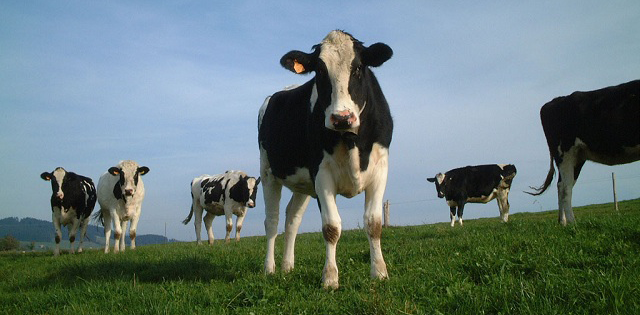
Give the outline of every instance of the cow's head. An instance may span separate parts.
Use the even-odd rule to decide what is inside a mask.
[[[329,129],[339,131],[346,131],[357,133],[360,122],[360,115],[365,108],[368,95],[371,90],[371,85],[377,82],[369,67],[377,67],[390,59],[393,53],[390,47],[382,43],[375,43],[368,47],[345,32],[337,30],[329,33],[320,44],[314,46],[311,54],[295,50],[286,54],[281,58],[280,62],[283,67],[293,72],[300,74],[315,72],[316,85],[312,95],[311,104],[312,108],[319,106],[324,110],[324,126]]]
[[[57,201],[62,201],[64,198],[64,188],[70,181],[74,179],[75,175],[74,173],[68,172],[62,167],[57,167],[52,173],[44,172],[41,174],[41,178],[46,181],[51,181],[52,190],[53,196]]]
[[[111,175],[120,177],[114,188],[113,193],[116,198],[126,200],[134,196],[138,187],[139,176],[144,175],[149,172],[149,168],[145,166],[140,167],[135,161],[121,161],[117,166],[109,168],[108,171]]]
[[[230,198],[237,202],[241,203],[250,208],[254,208],[256,203],[257,192],[260,181],[260,177],[256,178],[243,175],[242,174],[239,178],[237,183],[230,188],[229,192]]]
[[[426,179],[430,182],[434,182],[435,184],[437,193],[439,198],[443,198],[445,196],[444,192],[445,188],[445,184],[444,179],[445,179],[445,175],[441,173],[439,173],[433,178],[428,178]]]

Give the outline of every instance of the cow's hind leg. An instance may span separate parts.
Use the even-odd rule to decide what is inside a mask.
[[[208,212],[207,212],[204,217],[205,228],[207,232],[208,236],[208,241],[209,245],[213,245],[214,243],[214,234],[212,228],[212,222],[215,217],[216,216],[212,214]]]
[[[83,251],[83,244],[84,240],[86,237],[86,232],[89,224],[90,218],[89,216],[83,220],[82,221],[81,225],[80,242],[78,250],[78,253],[82,253]]]
[[[201,229],[203,218],[203,209],[198,202],[194,200],[192,206],[192,211],[194,211],[195,216],[194,221],[194,225],[196,237],[196,242],[199,246],[201,243]]]
[[[285,239],[284,252],[282,264],[282,270],[285,272],[289,272],[294,268],[295,260],[295,242],[301,220],[305,212],[311,197],[307,195],[298,193],[294,193],[287,206],[286,211],[285,230],[284,237]]]
[[[585,162],[583,161],[577,161],[571,155],[566,154],[564,159],[558,166],[559,175],[557,184],[558,192],[558,202],[559,214],[558,221],[563,225],[574,223],[575,219],[572,207],[572,191],[580,171]]]
[[[385,262],[383,256],[380,242],[382,231],[382,226],[383,198],[386,185],[386,168],[377,180],[368,187],[365,191],[365,210],[363,218],[365,225],[365,229],[370,247],[370,274],[372,278],[384,279],[388,278],[388,274]]]
[[[81,221],[76,218],[72,221],[72,225],[70,229],[69,230],[70,252],[71,254],[75,254],[75,249],[74,244],[75,246],[75,241],[78,230],[79,224],[80,226]]]
[[[265,173],[262,169],[261,173],[263,190],[263,197],[265,204],[265,218],[264,223],[267,241],[267,245],[265,263],[265,273],[270,274],[275,273],[275,260],[274,255],[279,217],[279,204],[281,196],[282,185],[278,183],[273,176],[273,175]]]

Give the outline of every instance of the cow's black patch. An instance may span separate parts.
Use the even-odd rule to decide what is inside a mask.
[[[206,180],[208,182],[202,186],[202,190],[204,194],[205,203],[210,204],[222,202],[224,199],[225,185],[223,185],[222,178],[219,180],[210,180],[212,181]]]

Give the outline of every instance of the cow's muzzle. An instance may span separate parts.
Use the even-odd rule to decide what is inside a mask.
[[[255,206],[255,202],[251,201],[250,200],[247,204],[247,207],[252,208],[256,207]]]
[[[353,125],[357,120],[356,115],[348,110],[345,110],[337,113],[331,114],[330,121],[332,125],[335,130],[344,130],[351,129]]]
[[[125,189],[124,193],[126,197],[127,196],[133,196],[134,192],[134,190],[132,189]]]

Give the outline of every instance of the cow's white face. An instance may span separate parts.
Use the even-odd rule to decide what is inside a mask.
[[[443,184],[445,179],[445,175],[441,173],[437,173],[435,177],[426,179],[430,182],[434,182],[435,184],[437,193],[439,198],[443,198],[445,196],[444,191],[445,185]]]
[[[321,49],[319,57],[326,67],[328,79],[331,87],[330,104],[325,110],[325,128],[339,130],[344,129],[351,130],[359,128],[360,123],[359,115],[361,107],[364,107],[364,104],[357,105],[352,98],[349,89],[349,84],[351,76],[352,65],[355,59],[354,47],[352,37],[342,32],[334,31],[327,35],[321,44]]]
[[[65,169],[58,167],[60,168],[56,168],[52,174],[56,181],[58,190],[53,192],[57,194],[56,195],[61,201],[64,197],[64,193],[62,189],[64,183],[64,179],[66,174],[66,170],[63,170]]]
[[[41,178],[46,181],[51,181],[52,191],[53,195],[60,201],[62,201],[64,197],[63,186],[65,177],[67,173],[65,169],[61,167],[57,167],[52,173],[44,172],[41,174]]]
[[[284,55],[280,62],[286,68],[296,73],[302,74],[315,71],[316,79],[310,102],[314,112],[319,105],[323,111],[325,128],[342,132],[350,132],[357,133],[361,122],[360,116],[366,106],[366,101],[370,91],[369,87],[370,73],[369,66],[378,67],[392,57],[392,49],[384,43],[377,43],[367,47],[347,33],[337,30],[329,33],[320,44],[314,46],[314,52],[310,54],[298,51],[292,51]]]
[[[139,176],[146,174],[149,170],[149,168],[145,166],[140,167],[135,161],[122,161],[115,167],[111,167],[108,171],[111,175],[118,176],[119,180],[114,187],[114,196],[119,199],[129,200],[134,196],[138,188]]]

